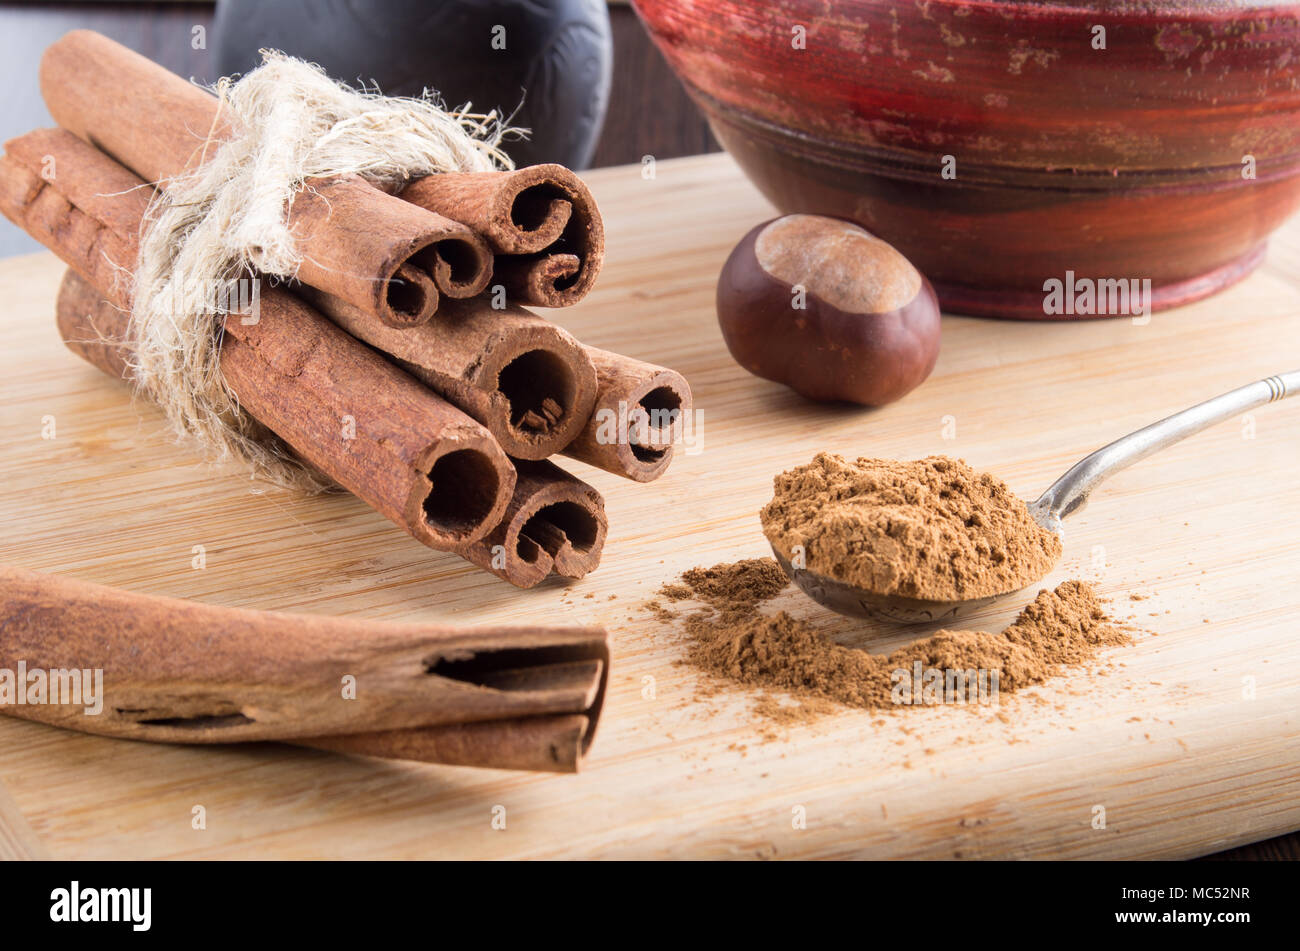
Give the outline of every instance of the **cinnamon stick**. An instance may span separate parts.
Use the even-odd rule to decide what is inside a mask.
[[[553,307],[571,306],[587,294],[596,280],[604,257],[604,230],[599,211],[589,189],[573,172],[558,165],[538,165],[510,172],[476,173],[449,173],[427,176],[412,183],[400,196],[426,209],[451,217],[484,235],[497,255],[492,279],[505,287],[509,298],[516,303]]]
[[[601,628],[540,626],[461,628],[249,611],[145,595],[0,565],[0,670],[16,674],[9,684],[0,676],[0,712],[85,732],[144,741],[205,744],[280,740],[359,754],[506,768],[575,769],[590,745],[604,697],[609,661],[608,635]],[[88,688],[94,671],[102,671],[102,697],[71,690],[75,679]],[[3,696],[6,686],[27,702]],[[31,692],[44,676],[43,697]]]
[[[292,743],[329,751],[383,758],[502,769],[577,773],[594,725],[588,716],[570,715],[522,719],[297,739]]]
[[[499,255],[495,260],[493,280],[506,288],[509,299],[532,306],[563,307],[575,303],[586,294],[594,280],[579,282],[583,271],[583,258],[569,251],[522,256]]]
[[[478,173],[448,173],[426,176],[411,183],[399,195],[406,200],[464,224],[486,239],[494,252],[500,254],[525,254],[539,252],[558,241],[574,214],[574,194],[585,187],[570,170],[558,165],[543,164],[509,171]]]
[[[289,225],[294,232],[303,261],[298,276],[304,282],[336,294],[390,326],[405,327],[427,322],[439,304],[439,294],[454,298],[469,298],[486,288],[492,265],[490,250],[470,228],[381,191],[355,176],[305,182],[289,204]],[[93,31],[77,30],[67,34],[47,48],[40,65],[41,90],[52,117],[64,128],[97,147],[142,178],[165,188],[169,180],[200,164],[232,130],[215,97],[138,54]]]
[[[485,537],[465,547],[461,553],[469,560],[522,588],[534,587],[552,573],[571,579],[581,578],[598,566],[607,530],[604,500],[594,488],[547,461],[529,462],[516,462],[517,476],[515,491],[501,523]]]
[[[149,192],[136,176],[60,129],[38,129],[6,142],[4,155],[0,155],[0,212],[85,275],[93,283],[117,295],[128,291],[138,252],[138,234],[149,204]],[[42,176],[46,167],[55,170],[51,178]]]
[[[261,295],[259,320],[248,324],[239,314],[226,321],[221,357],[222,374],[243,407],[308,462],[429,546],[449,551],[484,535],[500,521],[513,490],[514,470],[505,454],[483,427],[283,290],[268,287]],[[82,274],[113,306],[86,306],[86,289],[69,280],[70,316],[63,317],[69,340],[125,342],[127,300],[119,276],[134,266],[134,242],[146,198],[140,182],[104,155],[59,130],[39,136],[40,147],[50,149],[59,175],[49,182],[17,162],[25,149],[11,145],[0,161],[0,210]],[[78,315],[91,318],[75,329],[68,323]],[[125,363],[119,360],[92,361],[102,368]]]
[[[672,460],[673,444],[681,437],[685,417],[692,412],[693,400],[689,385],[683,376],[672,370],[592,347],[585,347],[596,368],[598,391],[592,415],[586,426],[563,453],[604,470],[641,482],[653,481],[665,472]]]
[[[483,298],[445,303],[430,324],[402,331],[383,326],[340,298],[306,287],[301,293],[318,309],[349,333],[394,358],[402,367],[485,426],[509,456],[529,460],[545,459],[572,442],[588,421],[596,396],[596,372],[582,345],[561,328],[517,306],[495,311]]]
[[[236,316],[228,321],[220,358],[222,375],[244,410],[287,443],[298,455],[429,547],[448,552],[490,531],[505,514],[515,482],[512,464],[486,430],[372,352],[359,345],[291,295],[273,288],[262,292],[260,322],[246,328]],[[109,374],[129,379],[130,346],[126,341],[128,313],[71,270],[61,284],[57,308],[59,332],[70,350]]]

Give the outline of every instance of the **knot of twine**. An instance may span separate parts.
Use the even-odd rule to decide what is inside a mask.
[[[193,171],[167,181],[154,198],[142,234],[134,281],[130,334],[134,352],[132,369],[138,390],[161,407],[178,436],[195,438],[216,460],[232,457],[245,461],[255,475],[281,485],[317,492],[330,484],[287,451],[277,439],[244,412],[223,381],[219,361],[225,311],[214,305],[212,290],[256,274],[272,278],[293,279],[302,260],[287,220],[294,197],[309,179],[358,175],[380,188],[393,191],[414,177],[443,172],[484,171],[513,167],[499,146],[505,133],[514,133],[495,115],[446,110],[428,91],[420,98],[383,97],[377,91],[353,89],[328,77],[321,68],[276,51],[262,50],[263,64],[237,81],[222,79],[216,86],[219,116],[232,132],[205,145],[205,160]]]

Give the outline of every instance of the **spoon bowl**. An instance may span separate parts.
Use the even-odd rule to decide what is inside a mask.
[[[1027,509],[1038,525],[1061,536],[1063,519],[1083,509],[1093,489],[1111,474],[1197,432],[1259,406],[1283,399],[1300,391],[1300,371],[1291,371],[1243,386],[1168,417],[1121,438],[1088,455],[1057,480]],[[943,601],[922,600],[878,592],[841,582],[806,568],[795,568],[784,554],[773,547],[775,558],[787,576],[809,597],[833,611],[847,616],[884,619],[905,624],[945,621],[977,611],[1016,591],[1009,591],[974,599]]]
[[[873,619],[882,619],[904,624],[916,624],[945,621],[971,614],[1013,592],[960,601],[934,601],[874,592],[841,582],[807,569],[796,568],[773,546],[773,552],[776,560],[784,572],[804,594],[833,611],[846,616]]]

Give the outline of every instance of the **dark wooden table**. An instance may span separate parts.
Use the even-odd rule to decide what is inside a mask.
[[[105,33],[183,75],[213,81],[210,50],[194,42],[194,27],[211,28],[214,7],[207,2],[169,3],[0,3],[0,80],[7,92],[0,109],[0,140],[50,122],[37,88],[37,64],[42,49],[70,29],[87,27]],[[630,5],[612,2],[610,8],[615,46],[614,83],[605,127],[593,160],[595,167],[638,162],[646,155],[668,158],[718,150],[705,122],[642,29]],[[1211,860],[1300,860],[1300,832],[1204,857]],[[8,223],[0,220],[0,257],[36,250],[37,245]]]

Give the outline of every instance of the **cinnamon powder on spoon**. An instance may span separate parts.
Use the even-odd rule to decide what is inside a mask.
[[[805,569],[880,594],[941,601],[976,599],[1019,590],[1045,576],[1062,556],[1060,539],[1034,522],[1024,502],[995,476],[977,472],[961,461],[938,455],[915,461],[862,458],[852,462],[823,451],[809,463],[776,476],[774,498],[761,512],[763,531],[775,548],[790,560],[802,545]]]

